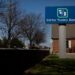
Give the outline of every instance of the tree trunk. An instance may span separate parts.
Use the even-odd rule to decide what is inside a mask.
[[[10,46],[11,42],[11,29],[9,29],[8,32],[8,48],[10,48],[11,44]]]
[[[33,44],[32,41],[33,40],[30,40],[30,44],[29,49],[32,49]]]

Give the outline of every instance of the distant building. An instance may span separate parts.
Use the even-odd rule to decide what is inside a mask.
[[[75,24],[67,24],[66,27],[66,40],[67,38],[66,43],[66,49],[67,47],[66,52],[71,53],[75,53]],[[53,40],[52,45],[52,52],[54,53],[58,53],[59,51],[59,25],[55,24],[53,25],[52,26],[52,42]]]

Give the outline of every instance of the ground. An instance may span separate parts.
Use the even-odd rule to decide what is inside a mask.
[[[30,75],[28,74],[35,75],[41,75],[39,74],[44,75],[75,75],[75,59],[60,59],[58,56],[54,55],[50,55],[48,56],[41,61],[40,63],[29,69],[24,72],[25,74],[26,75]]]

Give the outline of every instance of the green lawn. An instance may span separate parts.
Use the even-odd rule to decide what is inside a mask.
[[[58,56],[54,55],[50,55],[48,56],[41,61],[40,63],[29,69],[24,72],[25,74],[26,75],[30,75],[28,74],[35,75],[41,75],[39,74],[44,75],[75,75],[75,59],[59,59]]]

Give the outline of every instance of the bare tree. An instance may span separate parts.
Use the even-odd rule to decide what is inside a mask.
[[[33,40],[35,44],[39,45],[40,43],[44,43],[46,40],[45,32],[44,32],[40,30],[36,31],[36,32],[33,39],[35,40]]]
[[[30,48],[31,48],[34,42],[34,37],[37,31],[38,33],[39,30],[43,30],[43,23],[41,15],[39,14],[29,13],[31,14],[27,14],[24,18],[25,19],[23,19],[19,22],[22,33],[23,36],[29,40],[30,44]]]
[[[3,23],[2,30],[6,33],[8,34],[6,34],[8,41],[8,47],[10,47],[10,45],[11,39],[14,33],[13,34],[15,28],[16,30],[17,27],[17,22],[19,21],[20,15],[20,14],[17,8],[17,2],[13,0],[8,0],[6,3],[5,12],[4,10],[3,14],[1,18],[1,22]]]

